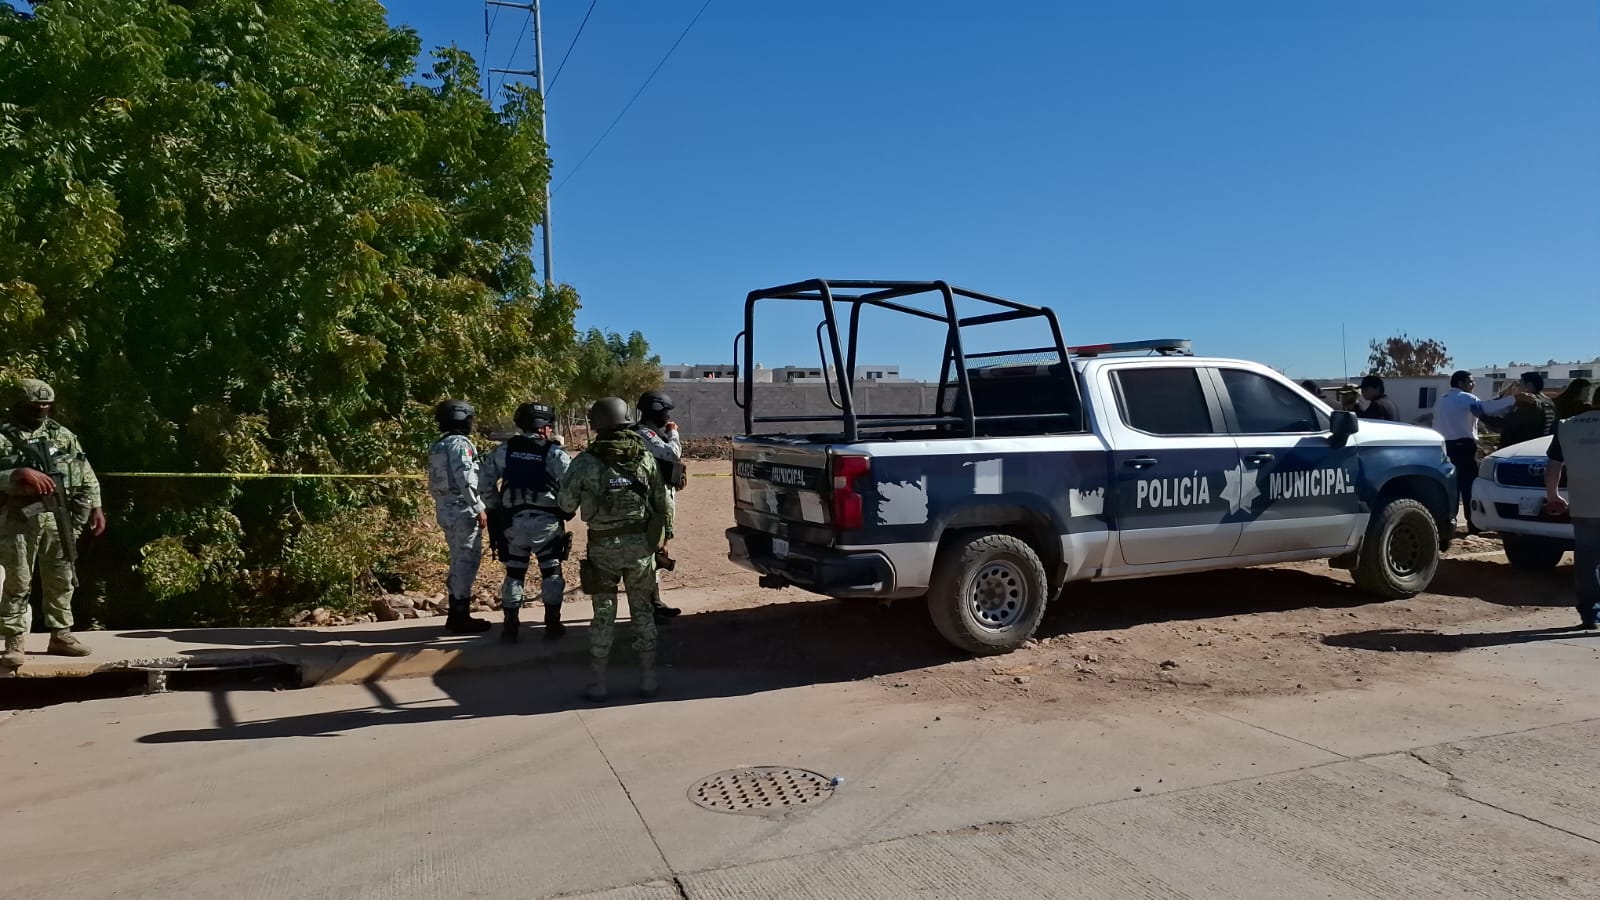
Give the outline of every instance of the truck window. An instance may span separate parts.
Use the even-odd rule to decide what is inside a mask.
[[[1288,386],[1258,373],[1237,369],[1221,369],[1221,375],[1232,404],[1237,422],[1237,434],[1315,433],[1327,430],[1328,426],[1323,416]]]
[[[1154,435],[1187,435],[1212,434],[1217,432],[1199,380],[1199,370],[1193,367],[1147,368],[1142,367],[1114,371],[1114,384],[1124,419],[1130,427]]]

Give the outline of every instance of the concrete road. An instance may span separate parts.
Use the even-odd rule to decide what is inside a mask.
[[[62,705],[0,717],[0,897],[420,898],[585,896],[611,898],[1065,897],[1600,898],[1600,637],[1539,630],[1565,623],[1570,613],[1552,610],[1503,623],[1505,642],[1475,638],[1424,677],[1314,695],[1132,701],[1070,716],[1011,715],[1007,709],[908,701],[878,681],[764,687],[749,671],[669,670],[662,699],[595,708],[576,701],[582,671],[558,659],[528,670],[278,692],[179,693]],[[689,786],[720,769],[786,765],[846,779],[818,805],[784,815],[731,815],[690,803]]]

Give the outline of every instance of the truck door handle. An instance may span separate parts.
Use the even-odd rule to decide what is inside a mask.
[[[1154,458],[1146,456],[1131,458],[1125,461],[1125,466],[1136,469],[1142,469],[1152,467],[1156,465],[1158,460]]]
[[[1254,465],[1264,465],[1271,462],[1275,459],[1275,455],[1267,452],[1259,452],[1245,457],[1246,461]]]

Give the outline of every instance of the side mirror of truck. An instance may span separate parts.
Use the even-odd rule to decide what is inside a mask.
[[[1359,419],[1355,413],[1347,410],[1334,410],[1331,414],[1331,443],[1336,447],[1343,447],[1348,441],[1349,437],[1359,432]]]

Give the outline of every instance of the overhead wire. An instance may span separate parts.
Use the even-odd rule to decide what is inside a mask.
[[[712,0],[705,0],[705,2],[653,69],[615,118],[569,173],[563,179],[551,193],[556,194],[582,167],[620,122],[690,32],[706,10],[711,4]]]
[[[565,65],[583,32],[585,27],[599,0],[591,0],[590,5],[579,27],[557,67],[549,85],[545,89],[546,97],[558,80]]]

